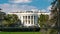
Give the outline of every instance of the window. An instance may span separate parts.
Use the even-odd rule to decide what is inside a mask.
[[[24,17],[27,19],[27,16]]]
[[[26,24],[27,24],[27,20],[23,20],[23,23]]]
[[[27,19],[25,23],[27,24]]]
[[[23,19],[27,19],[27,16],[23,16]]]
[[[31,16],[31,19],[33,19],[33,16]]]
[[[33,24],[33,20],[31,20],[31,24]]]
[[[34,15],[34,21],[36,17]]]
[[[28,19],[30,19],[30,16],[28,16]]]
[[[28,22],[30,25],[30,20]]]
[[[23,18],[24,20],[24,15]]]

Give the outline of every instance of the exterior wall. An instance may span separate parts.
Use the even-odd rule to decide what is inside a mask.
[[[8,14],[16,14],[21,21],[22,24],[24,24],[24,26],[34,26],[35,25],[37,26],[39,24],[37,23],[38,18],[41,14],[45,14],[46,15],[46,14],[49,15],[50,13],[19,13],[19,12],[18,13],[8,13]],[[24,19],[24,17],[27,17],[26,19]],[[26,20],[24,21],[24,20]],[[27,21],[25,22],[25,21]],[[33,16],[33,17],[32,17]],[[30,18],[30,19],[29,19]]]

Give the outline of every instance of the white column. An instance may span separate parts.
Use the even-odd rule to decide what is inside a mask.
[[[24,24],[23,21],[23,16],[21,16],[22,18],[21,19],[23,24]]]
[[[33,26],[34,24],[34,14],[33,16]]]
[[[27,25],[28,23],[28,14],[27,16]]]
[[[30,17],[30,25],[31,23],[31,15]]]

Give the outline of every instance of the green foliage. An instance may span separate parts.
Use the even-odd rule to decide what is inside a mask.
[[[52,2],[52,7],[51,8],[52,10],[51,10],[51,14],[50,15],[51,15],[51,19],[49,20],[49,24],[52,24],[52,25],[50,25],[51,26],[51,28],[54,28],[49,30],[49,34],[58,34],[58,31],[56,27],[57,27],[58,24],[58,20],[57,19],[60,19],[58,18],[58,13],[59,11],[57,10],[60,5],[60,4],[58,4],[58,2],[57,1],[59,1],[59,0],[55,0]],[[53,24],[55,25],[52,27]],[[55,27],[56,29],[54,29]],[[59,6],[58,5],[59,5]]]
[[[0,27],[1,26],[3,21],[6,14],[6,13],[1,11],[3,9],[0,9]]]
[[[0,32],[0,34],[43,34],[40,32]]]
[[[51,28],[50,34],[58,34],[56,30],[52,29]]]
[[[48,29],[47,34],[58,34],[58,32],[54,29]]]
[[[45,15],[41,14],[40,17],[40,22],[46,22],[48,19],[47,20],[48,16],[49,15]]]
[[[14,14],[7,14],[4,18],[4,19],[2,23],[2,24],[7,26],[8,25],[15,23],[18,21],[18,16]]]
[[[18,19],[17,15],[12,14],[8,14],[7,16],[6,14],[5,20],[8,21],[12,21],[9,23],[13,23]]]
[[[46,24],[48,20],[49,16],[47,15],[41,14],[39,18],[38,19],[38,23],[39,23],[41,27],[46,26]]]
[[[8,26],[12,24],[17,24],[15,23],[21,22],[18,18],[18,16],[14,14],[6,14],[4,11],[3,13],[1,8],[0,10],[0,26]]]

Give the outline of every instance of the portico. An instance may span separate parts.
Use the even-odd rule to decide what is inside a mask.
[[[28,16],[23,16],[23,24],[27,26],[31,26],[35,24],[34,18],[36,17],[32,15],[26,15]]]

